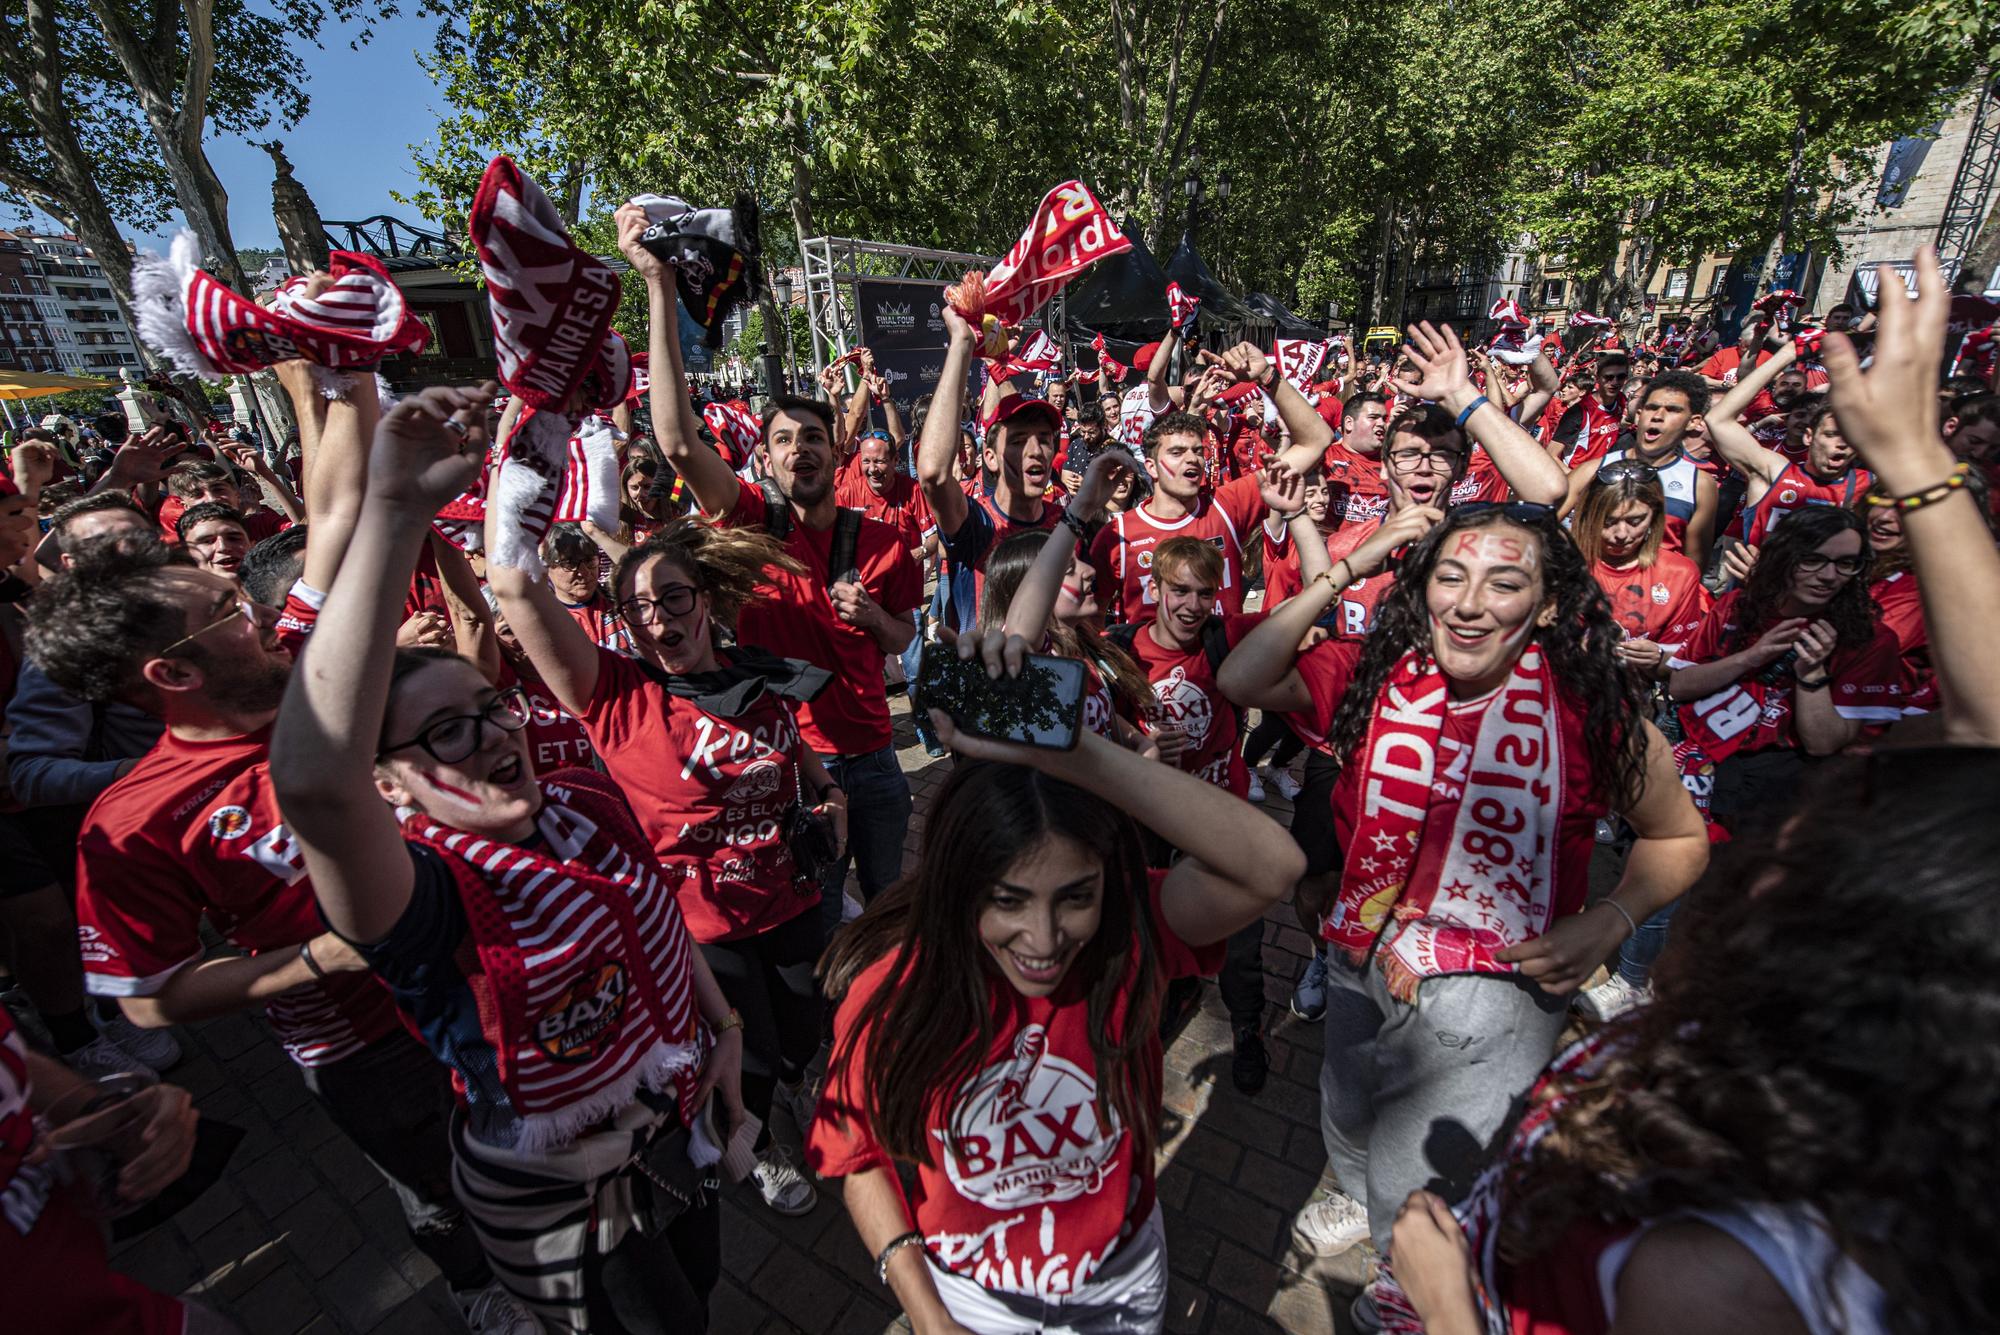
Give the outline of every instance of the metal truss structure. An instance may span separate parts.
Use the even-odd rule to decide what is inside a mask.
[[[807,238],[802,244],[808,312],[812,335],[812,370],[815,375],[832,361],[850,350],[858,341],[854,283],[872,279],[897,279],[947,283],[957,281],[968,268],[992,268],[998,257],[838,237]],[[1062,304],[1059,295],[1043,315],[1054,335],[1060,337]]]
[[[2000,82],[1989,73],[1980,86],[1966,141],[1936,237],[1936,249],[1947,286],[1955,283],[1991,204],[1996,178],[2000,173]]]
[[[357,221],[323,221],[322,226],[329,248],[367,254],[386,262],[397,260],[421,260],[442,266],[463,260],[470,251],[465,240],[453,241],[440,232],[385,215],[378,215]]]

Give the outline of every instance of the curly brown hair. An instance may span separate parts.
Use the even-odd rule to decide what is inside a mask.
[[[1550,1250],[1575,1222],[1658,1219],[1676,1212],[1762,1202],[1810,1205],[1825,1218],[1838,1245],[1887,1290],[1887,1322],[1899,1335],[2000,1329],[2000,1269],[1991,1264],[1992,1239],[2000,1234],[2000,1173],[1994,1109],[2000,1102],[2000,910],[1991,868],[2000,864],[2000,823],[1991,819],[1992,794],[2000,788],[2000,750],[1940,747],[1850,759],[1817,772],[1790,822],[1761,839],[1731,843],[1690,895],[1654,977],[1655,1000],[1616,1021],[1598,1069],[1553,1081],[1544,1095],[1559,1100],[1536,1150],[1507,1168],[1500,1244],[1515,1261]]]
[[[767,594],[759,592],[771,567],[801,575],[805,568],[773,538],[760,530],[720,525],[704,517],[684,516],[670,521],[624,554],[614,566],[610,587],[621,606],[631,591],[631,582],[642,564],[657,557],[664,557],[689,574],[699,591],[709,596],[712,619],[733,632],[741,608]]]

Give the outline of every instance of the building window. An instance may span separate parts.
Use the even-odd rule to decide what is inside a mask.
[[[1676,268],[1668,272],[1664,296],[1668,300],[1684,300],[1688,295],[1689,277],[1688,269]]]
[[[1711,274],[1708,295],[1713,296],[1719,295],[1724,291],[1729,279],[1730,261],[1719,261]]]
[[[1548,279],[1543,282],[1542,291],[1541,306],[1560,306],[1564,302],[1565,280],[1559,279]]]

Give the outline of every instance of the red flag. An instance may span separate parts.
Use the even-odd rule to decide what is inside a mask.
[[[1108,371],[1114,381],[1122,380],[1129,369],[1110,355],[1103,335],[1099,333],[1093,340],[1092,346],[1097,353],[1100,370]]]
[[[1315,340],[1277,339],[1273,345],[1279,375],[1302,391],[1313,381],[1326,359],[1328,344]]]
[[[1058,185],[1045,196],[1023,234],[990,273],[966,275],[968,281],[948,287],[945,297],[962,316],[976,323],[989,316],[1002,326],[1023,325],[1071,278],[1097,261],[1131,249],[1131,243],[1081,181],[1071,180]]]
[[[1185,329],[1194,322],[1200,302],[1199,298],[1189,296],[1177,282],[1170,282],[1166,291],[1172,329],[1177,332]]]

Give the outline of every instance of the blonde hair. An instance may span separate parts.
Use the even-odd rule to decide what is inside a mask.
[[[1656,562],[1665,533],[1665,493],[1659,480],[1622,475],[1614,480],[1604,478],[1600,473],[1586,490],[1571,528],[1573,541],[1588,565],[1594,566],[1602,559],[1604,547],[1604,529],[1613,514],[1626,503],[1636,501],[1647,506],[1652,514],[1648,533],[1636,556],[1637,567],[1649,568]]]

